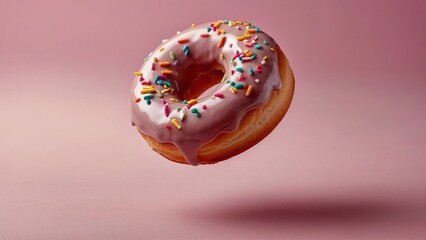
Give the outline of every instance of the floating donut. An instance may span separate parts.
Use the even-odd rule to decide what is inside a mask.
[[[216,163],[243,152],[259,142],[269,134],[283,118],[290,105],[294,90],[294,76],[286,57],[274,40],[260,29],[246,22],[222,20],[216,22],[199,25],[190,28],[165,41],[147,57],[141,69],[135,73],[135,77],[131,90],[131,114],[133,123],[152,149],[166,158],[175,162],[192,165]]]

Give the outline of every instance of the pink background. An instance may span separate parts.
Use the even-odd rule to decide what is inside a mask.
[[[239,1],[149,1],[9,1],[1,0],[0,9],[0,239],[319,239],[426,239],[426,91],[426,3],[421,1]],[[130,124],[128,94],[133,72],[139,68],[145,56],[163,40],[190,26],[223,18],[249,20],[274,37],[287,54],[296,76],[296,95],[287,116],[270,136],[247,152],[215,166],[189,167],[168,162],[150,150]]]

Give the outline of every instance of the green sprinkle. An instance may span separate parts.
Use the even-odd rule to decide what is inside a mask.
[[[162,81],[163,83],[164,84],[170,87],[171,87],[171,83],[170,83],[166,81]]]
[[[235,82],[231,82],[230,84],[231,86],[235,86],[236,85]]]
[[[230,80],[226,81],[227,84],[231,83],[230,82]]]
[[[249,74],[252,75],[253,75],[255,71],[251,68],[249,70]]]
[[[158,91],[157,96],[161,98],[163,97],[163,94],[160,92],[159,93]]]
[[[243,72],[243,68],[239,67],[235,69],[237,70],[235,71],[242,72]]]
[[[164,84],[163,80],[158,80],[157,83],[159,85],[163,85]]]
[[[266,45],[269,45],[269,42],[265,40],[265,41],[262,42]]]
[[[170,52],[170,56],[172,60],[175,60],[175,55],[171,50]]]
[[[251,61],[254,61],[256,57],[256,54],[253,54],[250,58]]]
[[[253,46],[257,49],[262,49],[262,46],[258,44],[256,44]]]
[[[189,49],[188,45],[184,45],[183,48],[182,48],[184,52]]]
[[[236,66],[237,64],[234,60],[232,63],[233,66]]]
[[[154,97],[154,95],[152,94],[148,94],[144,96],[144,100],[148,100]]]
[[[242,83],[238,83],[233,86],[233,87],[237,89],[239,89],[244,88],[244,84]]]
[[[224,24],[228,24],[230,22],[227,20],[222,20],[223,25]]]
[[[184,55],[187,56],[189,55],[189,50],[188,48],[185,52],[184,50]]]
[[[183,104],[187,104],[187,100],[183,100],[182,102]]]
[[[197,117],[199,118],[201,115],[196,108],[191,108],[191,112]]]
[[[149,106],[151,104],[151,100],[150,99],[146,99],[146,102]]]
[[[259,28],[255,28],[256,32],[262,32]]]
[[[177,112],[181,111],[181,108],[177,107],[179,108],[176,108]]]
[[[210,32],[211,31],[211,27],[208,27],[207,30],[207,32]]]
[[[158,84],[157,83],[157,82],[160,78],[159,74],[158,76],[157,74],[154,79],[154,83]]]

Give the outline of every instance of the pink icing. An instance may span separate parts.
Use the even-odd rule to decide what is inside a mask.
[[[247,26],[229,21],[223,21],[221,25],[212,23],[204,24],[188,29],[173,37],[159,46],[145,61],[139,72],[143,73],[143,77],[136,76],[131,87],[131,106],[132,122],[142,132],[162,143],[173,143],[181,152],[190,165],[199,165],[198,151],[202,146],[211,141],[222,132],[232,132],[236,130],[245,114],[251,110],[262,106],[267,102],[273,89],[281,88],[281,84],[276,53],[273,49],[276,45],[275,41],[268,35],[253,26]],[[196,102],[189,104],[182,103],[185,99],[181,98],[184,84],[193,79],[182,79],[182,73],[195,65],[207,65],[213,63],[218,63],[223,66],[225,77],[223,81],[211,87],[198,97]],[[141,94],[142,89],[152,87],[159,92],[163,91],[162,97],[158,96],[156,92],[150,93],[154,96],[148,100],[144,99],[149,93]],[[246,39],[241,41],[236,38],[245,34],[251,35]],[[172,86],[159,85],[157,80],[165,81]],[[170,66],[160,67],[160,62],[169,62]],[[180,130],[172,123],[171,118],[179,124]],[[246,92],[251,84],[251,93],[246,97]],[[226,37],[223,43],[218,45],[222,37]],[[252,55],[243,53],[247,50],[251,51]],[[230,83],[240,84],[233,88]],[[172,70],[172,74],[161,71]],[[207,38],[200,35],[209,33]],[[250,58],[253,54],[257,55],[254,59]],[[253,29],[250,34],[248,28]],[[134,100],[140,98],[139,103]],[[218,34],[222,29],[224,33]],[[230,91],[231,87],[235,92]],[[173,54],[175,59],[171,59]]]

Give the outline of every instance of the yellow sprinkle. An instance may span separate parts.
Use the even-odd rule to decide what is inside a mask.
[[[167,92],[171,90],[171,88],[167,88],[161,91],[161,93],[163,93]]]
[[[237,39],[238,41],[242,41],[250,37],[250,35],[240,35],[242,36],[238,36]]]
[[[223,21],[217,21],[214,25],[216,28],[220,26],[221,26],[222,22]]]
[[[188,103],[186,104],[191,105],[197,103],[197,99],[192,99],[186,102]]]
[[[170,101],[177,102],[177,100],[173,98],[170,98]]]
[[[249,50],[247,48],[244,52],[245,54],[249,52]]]
[[[266,61],[268,57],[266,56],[265,55],[262,59]]]
[[[245,95],[248,96],[251,94],[252,90],[252,85],[249,85],[249,86],[247,90]]]
[[[237,22],[236,20],[236,24],[242,24],[242,21],[238,20]]]
[[[237,89],[233,87],[229,89],[231,90],[230,91],[235,94],[237,91]]]
[[[246,29],[245,34],[246,35],[250,35],[250,33],[249,29]]]
[[[250,51],[244,55],[247,57],[250,57],[253,53]]]
[[[141,94],[154,93],[156,93],[156,89],[152,88],[150,89],[143,89],[141,92]]]
[[[141,72],[134,72],[134,75],[137,76],[143,76],[143,73]]]
[[[154,57],[153,60],[154,62],[158,62],[158,58],[156,57]]]
[[[250,23],[246,22],[244,22],[243,25],[246,26],[250,26]]]
[[[191,23],[191,28],[193,28],[197,25],[193,23],[192,25]]]
[[[162,70],[161,73],[162,74],[170,75],[174,73],[173,72],[172,70]]]
[[[159,50],[160,52],[164,51],[164,48],[162,46]]]
[[[271,47],[270,50],[273,52],[275,52],[275,49]]]
[[[233,21],[229,21],[229,26],[232,27],[236,25],[237,24]]]
[[[181,129],[181,125],[175,120],[177,119],[172,118],[170,121],[176,128],[180,130]]]
[[[221,60],[222,59],[224,59],[224,54],[222,52],[220,55]]]

